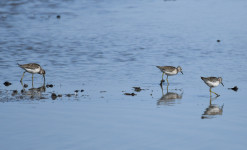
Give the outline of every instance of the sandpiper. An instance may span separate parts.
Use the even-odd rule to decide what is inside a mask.
[[[177,68],[172,66],[155,66],[161,70],[162,73],[163,71],[161,83],[160,83],[161,85],[163,81],[164,83],[164,81],[163,77],[165,73],[167,76],[166,81],[167,79],[167,83],[169,86],[168,77],[169,76],[170,76],[178,74],[178,72],[181,72],[183,75],[182,69],[179,65]]]
[[[222,78],[220,77],[201,77],[201,78],[205,83],[206,84],[210,87],[210,90],[209,89],[210,93],[211,96],[211,92],[217,95],[218,97],[219,95],[218,94],[212,91],[211,90],[213,88],[219,85],[221,83],[224,87],[224,84],[222,82]]]
[[[36,73],[43,75],[44,81],[45,83],[45,70],[43,69],[42,68],[39,64],[34,63],[30,63],[28,64],[18,64],[20,68],[24,69],[25,70],[22,77],[20,81],[22,83],[23,78],[25,73],[28,72],[32,74],[32,84],[33,82],[33,74],[37,74]]]

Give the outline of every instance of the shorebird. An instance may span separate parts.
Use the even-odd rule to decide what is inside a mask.
[[[205,83],[206,84],[210,87],[209,91],[210,91],[210,96],[211,94],[211,92],[217,95],[218,97],[219,95],[218,94],[210,90],[212,89],[212,88],[216,87],[220,84],[222,84],[224,87],[224,84],[222,82],[222,78],[220,77],[201,77],[201,78]]]
[[[45,83],[45,70],[43,69],[42,68],[39,64],[34,63],[30,63],[28,64],[18,64],[20,68],[24,69],[25,70],[22,77],[20,81],[22,84],[23,77],[24,79],[24,75],[27,71],[28,72],[32,74],[32,84],[33,82],[33,76],[34,74],[38,74],[43,75],[44,81]]]
[[[172,66],[155,66],[160,69],[161,72],[163,72],[162,77],[161,83],[160,83],[161,85],[163,81],[164,83],[164,81],[163,77],[165,73],[167,76],[166,81],[167,79],[167,83],[169,86],[168,77],[169,76],[170,76],[178,74],[178,72],[181,72],[183,75],[182,69],[179,65],[177,68]]]

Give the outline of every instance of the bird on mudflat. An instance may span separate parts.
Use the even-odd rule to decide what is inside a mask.
[[[166,81],[164,79],[163,78],[165,73],[167,76],[166,80],[167,80],[167,84],[169,85],[168,78],[168,76],[170,76],[178,74],[178,72],[181,72],[183,75],[182,69],[179,65],[177,68],[172,66],[155,66],[160,69],[161,72],[163,72],[162,77],[161,83],[160,84],[162,84],[162,82]]]
[[[201,78],[205,83],[207,85],[210,87],[209,92],[210,90],[210,94],[211,96],[211,92],[217,95],[218,96],[220,95],[216,93],[211,90],[212,88],[216,87],[220,84],[222,84],[224,87],[224,84],[222,82],[222,78],[220,77],[201,77]]]
[[[24,79],[24,75],[27,71],[28,72],[32,74],[32,84],[33,82],[33,76],[34,74],[38,74],[43,75],[44,81],[45,83],[45,76],[46,72],[45,71],[39,64],[34,63],[31,63],[27,64],[18,64],[20,68],[24,69],[25,70],[20,81],[22,84],[23,77]]]

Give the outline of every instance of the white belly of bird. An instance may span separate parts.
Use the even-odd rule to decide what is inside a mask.
[[[35,74],[35,73],[39,73],[40,72],[40,68],[37,68],[33,69],[25,69],[27,72]]]
[[[177,74],[177,70],[175,69],[171,72],[165,71],[165,74],[169,76],[176,75]]]
[[[210,108],[207,113],[207,115],[216,115],[219,114],[217,115],[222,114],[222,109],[221,109],[218,107],[212,107],[214,108]]]
[[[215,87],[219,85],[221,83],[218,81],[214,82],[208,81],[206,82],[208,86],[213,87]]]

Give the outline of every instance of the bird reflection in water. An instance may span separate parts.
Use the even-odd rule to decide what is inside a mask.
[[[173,105],[175,104],[177,99],[182,99],[182,97],[183,93],[179,94],[174,92],[169,92],[168,89],[169,84],[168,86],[167,84],[167,92],[165,95],[163,91],[163,87],[161,84],[162,93],[162,97],[157,101],[157,105]]]
[[[24,88],[23,83],[22,86],[23,88],[21,92],[23,96],[30,97],[28,98],[35,99],[46,99],[43,94],[46,90],[45,83],[43,83],[43,85],[37,88],[33,87],[27,90]]]
[[[210,119],[214,118],[218,115],[222,115],[223,111],[223,106],[225,105],[220,106],[215,104],[212,104],[212,101],[216,99],[217,99],[218,96],[216,96],[216,97],[212,99],[211,95],[210,98],[210,104],[205,110],[201,117],[201,119]]]

